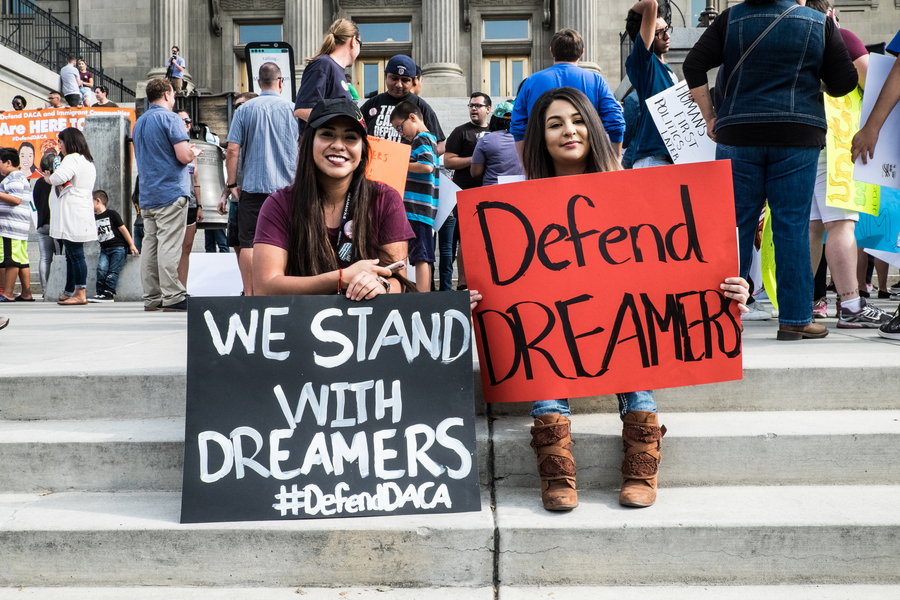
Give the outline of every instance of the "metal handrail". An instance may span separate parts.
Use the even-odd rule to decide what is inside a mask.
[[[71,27],[52,15],[52,10],[44,10],[28,0],[2,0],[2,14],[0,14],[0,43],[14,50],[23,56],[57,73],[66,63],[66,57],[71,53],[85,61],[89,72],[94,73],[94,86],[105,85],[110,89],[109,98],[115,102],[134,102],[135,92],[124,85],[123,80],[116,81],[105,76],[102,64],[102,42],[96,42],[80,34],[78,27]]]

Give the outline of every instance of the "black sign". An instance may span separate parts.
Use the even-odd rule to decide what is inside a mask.
[[[188,316],[187,401],[182,523],[252,520],[268,520],[479,511],[481,507],[476,455],[470,320],[467,293],[382,295],[371,301],[355,302],[339,296],[273,297],[191,299]]]

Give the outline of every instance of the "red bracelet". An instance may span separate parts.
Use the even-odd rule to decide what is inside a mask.
[[[339,296],[342,292],[343,282],[343,274],[342,276],[343,271],[342,268],[339,268],[339,281],[338,286],[337,293]]]

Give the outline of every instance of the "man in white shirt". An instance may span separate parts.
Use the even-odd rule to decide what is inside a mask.
[[[75,65],[77,58],[73,53],[67,56],[67,65],[61,69],[60,74],[62,93],[70,107],[77,107],[81,105],[82,99],[80,91],[80,73]]]

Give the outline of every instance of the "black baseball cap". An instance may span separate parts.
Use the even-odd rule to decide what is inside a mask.
[[[357,104],[352,100],[345,98],[337,98],[333,99],[325,99],[321,101],[312,109],[307,123],[310,128],[317,128],[332,119],[338,116],[345,116],[349,117],[359,124],[361,135],[366,136],[365,122]]]

